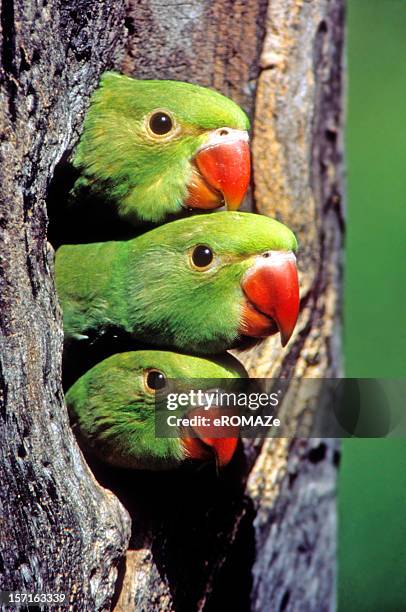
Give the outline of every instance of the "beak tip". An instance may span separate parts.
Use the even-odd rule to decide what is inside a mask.
[[[289,342],[293,334],[294,328],[296,324],[297,320],[296,316],[295,324],[292,328],[287,331],[286,330],[284,331],[280,330],[280,335],[281,343],[282,347],[285,347]]]
[[[245,196],[242,197],[242,198],[237,201],[226,201],[225,204],[228,211],[237,211],[240,207],[243,201]]]
[[[213,445],[217,459],[219,467],[224,467],[229,464],[234,456],[238,443],[238,438],[227,438],[223,439],[218,439]]]

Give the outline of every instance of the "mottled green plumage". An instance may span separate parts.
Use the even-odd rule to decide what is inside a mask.
[[[88,190],[93,195],[114,204],[120,217],[131,223],[142,221],[161,222],[167,215],[179,213],[187,193],[187,185],[192,171],[191,160],[199,146],[203,144],[211,130],[223,127],[244,130],[249,129],[249,121],[245,114],[234,102],[212,90],[183,82],[138,80],[114,73],[106,73],[101,80],[100,86],[93,95],[84,126],[84,130],[73,161],[74,165],[81,173],[74,187],[73,196],[76,200],[84,199]],[[176,124],[176,130],[168,137],[156,137],[148,129],[148,118],[155,109],[169,111]]]
[[[223,212],[215,214],[201,215],[176,221],[157,228],[130,241],[63,246],[56,253],[56,283],[64,314],[64,326],[66,338],[79,338],[89,332],[96,333],[111,325],[132,334],[135,339],[197,353],[217,353],[231,347],[238,338],[242,304],[244,299],[240,283],[242,277],[257,255],[270,250],[295,251],[297,244],[293,233],[284,225],[267,217],[248,213]],[[200,244],[208,245],[214,253],[213,263],[204,271],[194,269],[191,260],[192,248]]]
[[[209,360],[191,356],[161,351],[139,351],[118,354],[108,358],[91,369],[71,387],[66,396],[66,400],[73,426],[83,446],[95,453],[102,460],[117,466],[140,469],[162,469],[174,467],[182,462],[187,456],[179,438],[160,438],[155,436],[155,394],[147,386],[147,376],[151,369],[161,371],[167,379],[224,379],[230,379],[230,388],[234,388],[232,380],[247,376],[245,370],[237,360],[228,355],[216,360]]]

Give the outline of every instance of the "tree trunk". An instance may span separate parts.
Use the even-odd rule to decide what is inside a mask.
[[[239,354],[253,377],[290,376],[298,379],[289,391],[296,396],[295,412],[297,420],[310,405],[302,379],[341,376],[340,320],[341,316],[341,256],[344,227],[342,205],[342,63],[344,28],[344,0],[259,0],[247,3],[242,0],[192,0],[187,3],[134,0],[129,2],[129,38],[122,70],[137,77],[181,79],[216,88],[240,103],[253,119],[253,160],[254,176],[251,209],[279,218],[296,232],[300,245],[301,314],[295,334],[287,348],[281,351],[278,339],[272,338],[250,352]],[[165,492],[170,498],[156,518],[150,511],[143,541],[133,542],[127,556],[127,569],[117,610],[206,610],[230,609],[323,611],[335,608],[336,507],[335,490],[340,446],[333,439],[269,439],[264,442],[245,441],[244,455],[239,465],[210,481],[169,484]]]
[[[54,0],[26,3],[19,1],[3,3],[1,14],[2,114],[1,169],[2,175],[0,328],[2,332],[0,383],[1,483],[0,589],[7,590],[66,592],[74,609],[214,611],[222,608],[244,610],[334,610],[335,554],[335,487],[339,450],[334,440],[286,440],[247,441],[238,458],[218,476],[208,468],[171,474],[125,474],[109,469],[95,475],[123,501],[134,522],[125,564],[119,564],[128,544],[131,521],[116,497],[98,485],[83,460],[70,431],[60,385],[61,321],[52,279],[52,254],[46,244],[45,192],[57,161],[76,144],[87,100],[103,69],[118,65],[123,31],[123,2],[69,0],[61,5]],[[122,66],[125,72],[141,78],[176,78],[216,88],[240,103],[253,119],[254,180],[250,207],[279,218],[294,230],[300,241],[301,316],[294,336],[284,351],[273,338],[254,350],[240,355],[253,377],[292,376],[300,378],[290,390],[296,397],[297,417],[308,407],[300,377],[329,377],[340,375],[341,251],[343,230],[341,165],[342,145],[341,104],[343,25],[343,0],[199,0],[164,2],[156,0],[129,0],[127,8],[128,43]]]
[[[46,241],[46,211],[44,199],[48,182],[59,159],[77,140],[89,95],[97,83],[100,72],[118,58],[124,18],[123,2],[72,0],[62,3],[55,0],[43,1],[3,0],[1,11],[1,143],[0,321],[1,337],[0,374],[0,513],[1,526],[0,559],[0,590],[67,594],[64,610],[69,602],[77,609],[110,609],[117,576],[117,566],[127,546],[130,528],[129,517],[117,499],[98,485],[86,465],[70,430],[61,385],[62,324],[53,281],[53,255]]]

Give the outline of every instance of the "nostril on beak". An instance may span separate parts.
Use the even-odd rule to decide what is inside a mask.
[[[229,134],[229,130],[226,128],[220,128],[218,131],[218,135],[221,136],[227,136]]]
[[[271,256],[271,252],[269,251],[264,253],[263,252],[263,257],[266,258],[272,257]]]

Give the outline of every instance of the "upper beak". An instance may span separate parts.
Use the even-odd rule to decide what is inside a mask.
[[[223,467],[229,463],[233,457],[238,444],[238,427],[229,425],[215,427],[214,425],[204,426],[197,424],[182,432],[182,444],[190,458],[204,461],[212,459],[214,454],[218,467]],[[199,416],[210,417],[212,423],[223,414],[231,415],[229,411],[222,410],[216,406],[207,411],[197,408],[187,413],[187,417]]]
[[[257,258],[253,266],[248,270],[243,279],[241,286],[248,300],[243,306],[241,333],[253,337],[265,337],[279,331],[281,336],[282,347],[286,345],[292,334],[297,321],[299,310],[299,286],[296,259],[292,252],[268,251]]]
[[[207,209],[216,208],[225,204],[230,211],[238,209],[243,200],[249,184],[250,176],[250,153],[248,141],[249,137],[246,131],[227,128],[225,127],[212,131],[207,140],[197,152],[194,158],[195,168],[188,186],[189,194],[185,204],[192,207]]]

